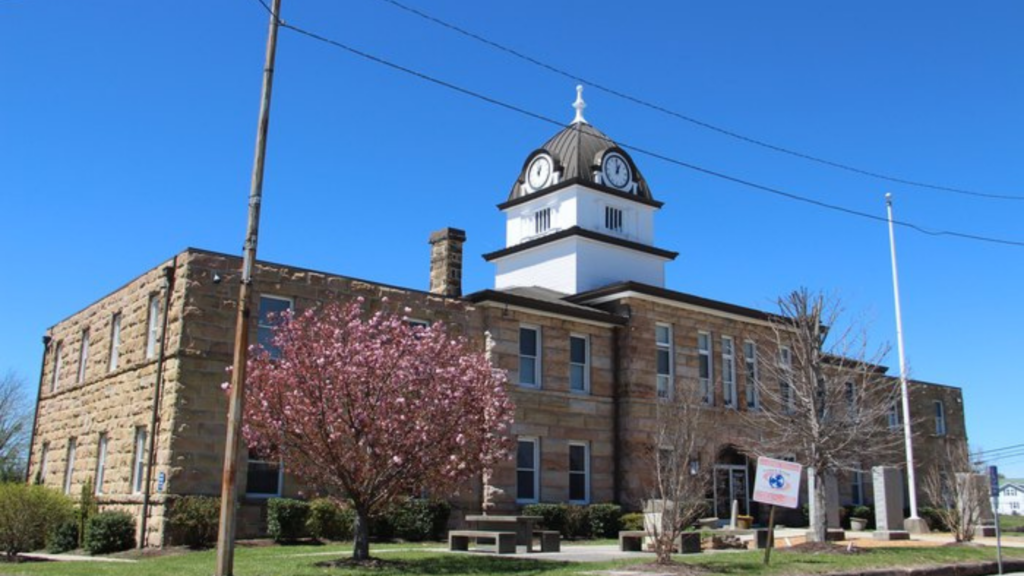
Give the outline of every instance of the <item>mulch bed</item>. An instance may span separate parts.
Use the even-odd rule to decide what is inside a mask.
[[[407,562],[377,558],[372,557],[366,560],[356,560],[349,557],[340,559],[320,562],[315,563],[314,566],[324,568],[354,568],[370,570],[398,569],[409,568],[410,564]]]
[[[828,554],[847,555],[867,553],[868,550],[852,546],[843,545],[827,542],[807,542],[790,547],[784,548],[777,548],[778,551],[784,553],[798,553],[815,555],[820,554]]]
[[[670,564],[660,564],[653,562],[628,566],[621,568],[622,571],[627,571],[644,573],[667,574],[675,574],[685,576],[702,576],[710,573],[711,569],[707,567],[674,562]]]

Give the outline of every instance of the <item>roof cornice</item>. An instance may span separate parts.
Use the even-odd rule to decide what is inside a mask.
[[[507,256],[535,248],[560,240],[571,237],[580,237],[654,255],[669,260],[673,260],[678,256],[678,252],[666,250],[628,240],[596,232],[577,226],[572,227],[503,249],[482,255],[484,259],[489,262]]]

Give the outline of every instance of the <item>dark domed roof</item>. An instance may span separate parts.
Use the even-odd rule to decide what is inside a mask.
[[[637,183],[636,196],[645,200],[653,200],[649,187],[630,156],[605,134],[585,121],[576,121],[564,128],[527,157],[519,174],[511,189],[508,200],[512,201],[525,195],[522,185],[525,181],[527,167],[534,157],[542,153],[547,153],[553,158],[556,172],[562,172],[558,185],[566,185],[570,183],[578,183],[601,189],[608,189],[595,181],[595,171],[599,171],[602,159],[608,151],[613,150],[625,157],[632,168],[633,180]]]

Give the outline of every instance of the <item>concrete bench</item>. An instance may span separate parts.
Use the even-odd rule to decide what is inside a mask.
[[[643,542],[646,535],[646,531],[619,531],[619,547],[620,551],[635,551],[633,552],[643,551]]]
[[[540,552],[560,552],[560,533],[557,531],[535,530],[533,532],[533,537],[540,540]]]
[[[454,530],[449,532],[449,548],[453,551],[468,551],[470,540],[474,540],[479,544],[479,540],[495,540],[498,554],[516,554],[516,532],[505,532],[470,530]]]

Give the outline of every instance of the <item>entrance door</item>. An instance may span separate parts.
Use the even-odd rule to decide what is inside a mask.
[[[739,503],[739,511],[743,514],[749,514],[748,472],[746,466],[738,465],[716,465],[714,473],[714,494],[715,516],[719,518],[730,518],[732,501],[736,499]]]

